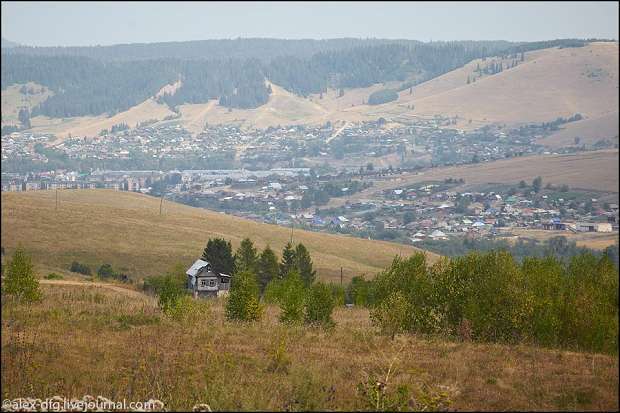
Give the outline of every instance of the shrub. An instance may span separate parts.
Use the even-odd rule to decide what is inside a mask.
[[[288,373],[289,366],[291,365],[291,360],[287,353],[285,338],[281,337],[272,344],[272,348],[270,352],[270,361],[267,367],[267,371],[272,372],[279,372]]]
[[[491,252],[487,254],[471,253],[464,257],[453,258],[447,265],[444,261],[434,268],[435,298],[435,312],[444,318],[438,327],[450,326],[450,333],[456,333],[456,327],[466,318],[471,324],[472,338],[493,341],[515,341],[521,338],[525,327],[531,318],[531,300],[528,301],[527,292],[524,288],[524,279],[519,267],[508,252]]]
[[[101,278],[105,279],[106,278],[113,278],[115,274],[115,273],[111,265],[106,263],[101,265],[97,272],[97,275]]]
[[[398,99],[398,94],[395,90],[389,89],[384,89],[371,93],[368,99],[368,105],[377,105],[389,102]]]
[[[279,289],[278,302],[281,310],[280,321],[284,323],[294,323],[301,322],[303,318],[305,295],[305,290],[304,283],[299,274],[296,270],[291,270],[283,280]]]
[[[264,291],[263,297],[264,303],[274,304],[278,304],[281,294],[282,288],[282,284],[283,280],[277,278],[273,278],[267,285]]]
[[[332,283],[329,283],[328,285],[331,291],[331,293],[334,303],[335,306],[342,306],[345,304],[345,300],[346,292],[344,287],[340,285]]]
[[[306,299],[304,319],[306,323],[313,324],[320,324],[326,326],[330,326],[334,325],[331,315],[335,304],[332,292],[329,286],[318,281],[309,288]]]
[[[166,314],[172,316],[177,308],[180,299],[184,292],[179,286],[172,274],[168,274],[162,279],[157,291],[159,297],[158,304],[161,310]]]
[[[373,286],[372,281],[365,280],[363,276],[354,276],[349,284],[346,289],[346,301],[357,306],[367,306],[372,305],[374,301],[372,288]]]
[[[462,338],[496,342],[514,342],[527,341],[545,345],[600,352],[618,353],[618,274],[614,263],[605,255],[598,257],[587,252],[574,256],[568,265],[554,257],[526,258],[520,266],[506,251],[492,251],[487,253],[473,253],[452,259],[445,258],[428,268],[423,255],[417,254],[407,259],[396,258],[390,267],[378,275],[373,283],[377,302],[371,311],[371,320],[385,333],[392,335],[402,331],[413,331],[427,333],[444,333]]]
[[[229,295],[227,299],[225,311],[228,320],[253,321],[257,321],[261,319],[263,313],[263,309],[259,302],[259,290],[255,275],[247,271],[243,271],[236,275],[232,281]]]
[[[91,271],[89,267],[76,261],[73,261],[70,267],[70,271],[73,272],[79,273],[85,275],[91,275]]]
[[[170,270],[167,274],[158,276],[150,276],[145,278],[142,286],[144,291],[154,293],[158,296],[167,277],[170,277],[180,290],[184,290],[186,286],[187,278],[184,272],[184,267],[180,264],[178,264]]]
[[[6,271],[6,278],[4,282],[4,293],[15,296],[18,300],[26,302],[33,302],[41,300],[42,294],[39,288],[39,283],[35,276],[31,259],[22,248],[17,248],[13,255],[12,259],[8,265]]]
[[[410,307],[408,302],[404,295],[398,291],[394,291],[384,300],[377,306],[371,310],[370,317],[373,324],[379,327],[382,334],[389,335],[393,340],[396,334],[407,331],[410,327],[409,322]]]
[[[62,280],[64,277],[58,274],[54,273],[50,273],[44,277],[45,279],[50,280]]]
[[[195,299],[187,295],[180,295],[173,306],[169,310],[168,314],[173,320],[185,323],[195,323],[203,319],[209,319],[208,315],[209,313],[209,303],[207,300]]]
[[[432,280],[429,275],[426,264],[426,256],[422,253],[417,253],[406,259],[396,257],[391,266],[376,277],[374,281],[374,287],[377,303],[381,303],[396,292],[400,293],[407,303],[410,310],[403,326],[407,330],[429,333],[436,332],[441,321],[437,319],[437,312],[435,306]]]

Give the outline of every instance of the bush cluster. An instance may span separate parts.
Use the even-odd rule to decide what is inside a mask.
[[[493,251],[488,253],[473,253],[453,259],[444,258],[432,266],[428,265],[424,255],[419,253],[405,259],[397,257],[389,268],[379,274],[369,287],[374,297],[371,313],[372,321],[385,332],[393,335],[402,331],[425,333],[438,333],[460,336],[465,335],[476,340],[498,342],[530,342],[548,346],[571,348],[590,351],[616,353],[618,348],[618,272],[607,255],[599,258],[587,253],[575,256],[567,265],[553,257],[524,259],[519,265],[508,252]],[[349,288],[357,299],[363,284],[358,281],[356,288]]]
[[[79,273],[85,275],[91,275],[91,272],[90,267],[85,264],[82,264],[76,261],[73,261],[70,267],[70,271],[73,272]]]

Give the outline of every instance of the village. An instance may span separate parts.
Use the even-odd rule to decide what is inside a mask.
[[[236,215],[257,221],[312,230],[344,233],[359,237],[423,245],[426,241],[468,237],[496,238],[511,228],[521,228],[573,232],[610,232],[619,230],[617,200],[604,194],[579,191],[545,182],[536,187],[530,182],[513,185],[500,185],[463,189],[464,181],[459,176],[374,193],[369,199],[347,200],[360,191],[371,189],[375,181],[438,166],[479,163],[518,156],[550,153],[538,140],[559,125],[574,119],[559,119],[555,122],[509,129],[488,126],[467,132],[453,128],[454,119],[438,118],[423,119],[411,124],[386,127],[385,119],[357,124],[273,127],[263,130],[244,130],[235,126],[205,125],[203,132],[192,135],[173,120],[143,123],[133,130],[123,125],[102,131],[96,138],[68,137],[59,142],[54,136],[14,132],[2,137],[2,191],[89,189],[100,188],[139,192],[190,205]],[[605,147],[604,141],[590,148],[583,145],[557,149],[552,153],[565,153]],[[333,209],[327,206],[332,198],[346,198],[342,206]]]

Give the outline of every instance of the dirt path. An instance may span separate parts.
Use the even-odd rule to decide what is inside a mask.
[[[342,131],[349,126],[350,123],[347,120],[347,122],[326,140],[326,144],[328,144],[334,139],[339,136]]]
[[[52,280],[40,279],[39,284],[56,285],[85,286],[101,288],[106,288],[118,292],[124,293],[134,297],[142,298],[146,295],[138,291],[132,290],[118,286],[113,284],[105,283],[88,282],[84,281],[62,280]]]

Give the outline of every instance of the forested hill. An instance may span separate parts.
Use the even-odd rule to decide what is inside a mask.
[[[234,108],[254,108],[266,103],[270,92],[266,79],[292,92],[304,96],[331,88],[356,88],[389,81],[401,81],[403,88],[437,76],[459,67],[473,59],[497,55],[515,55],[523,51],[552,47],[581,47],[588,41],[569,39],[530,43],[513,43],[502,41],[420,42],[407,40],[353,39],[310,40],[239,39],[172,43],[136,44],[98,47],[42,48],[19,47],[2,50],[2,88],[31,81],[49,87],[55,94],[33,109],[33,116],[38,114],[57,117],[110,114],[125,110],[156,94],[162,86],[181,80],[182,84],[174,95],[165,95],[160,99],[172,108],[184,103],[204,103],[211,99],[219,99],[221,105]]]
[[[203,59],[252,58],[268,61],[275,57],[282,56],[291,56],[306,58],[320,52],[343,50],[363,46],[373,46],[391,44],[398,44],[410,46],[421,43],[413,40],[365,39],[348,38],[317,40],[309,39],[293,40],[261,38],[202,40],[177,42],[144,43],[122,44],[106,46],[72,47],[17,47],[7,52],[13,54],[22,54],[34,56],[82,56],[104,61],[116,61],[166,59]],[[488,42],[497,43],[497,47],[507,47],[509,42]]]

